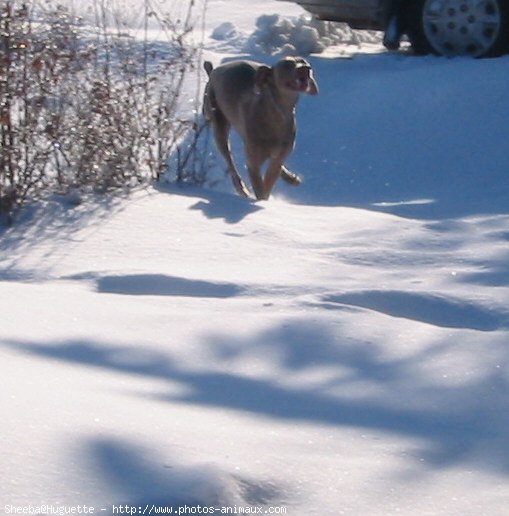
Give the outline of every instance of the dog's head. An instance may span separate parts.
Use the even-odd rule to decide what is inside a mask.
[[[318,92],[318,86],[316,81],[313,76],[311,65],[305,59],[298,57],[285,57],[272,67],[263,65],[258,68],[255,80],[257,89],[261,89],[262,86],[272,81],[279,90],[297,93],[304,93],[315,96]]]

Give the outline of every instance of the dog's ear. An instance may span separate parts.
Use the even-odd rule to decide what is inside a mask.
[[[261,94],[261,89],[269,80],[272,75],[273,71],[270,67],[265,65],[261,65],[256,71],[255,80],[255,85],[254,89],[256,94]]]

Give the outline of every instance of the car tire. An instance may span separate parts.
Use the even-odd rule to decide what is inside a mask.
[[[418,54],[424,54],[433,53],[439,55],[453,56],[458,55],[468,55],[475,57],[496,56],[505,53],[509,50],[509,0],[412,0],[407,6],[403,14],[405,22],[406,31],[414,52]]]

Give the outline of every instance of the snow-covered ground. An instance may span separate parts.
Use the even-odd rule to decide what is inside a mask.
[[[0,510],[11,515],[25,508],[94,506],[97,514],[119,513],[119,506],[148,515],[156,507],[187,508],[187,514],[203,514],[210,506],[246,507],[293,515],[505,515],[509,506],[509,184],[507,58],[477,61],[391,54],[361,54],[351,59],[311,57],[320,89],[318,97],[303,98],[298,107],[299,138],[288,165],[305,178],[299,189],[279,183],[271,201],[249,202],[234,195],[226,177],[205,188],[166,186],[76,206],[55,199],[24,211],[16,225],[0,231],[0,361],[1,365]],[[247,31],[259,14],[300,14],[297,6],[274,1],[210,0],[207,32],[226,20]],[[218,62],[224,57],[212,43],[206,54]]]

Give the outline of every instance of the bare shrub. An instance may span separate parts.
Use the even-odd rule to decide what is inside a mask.
[[[112,188],[129,187],[161,176],[168,156],[192,122],[179,118],[180,100],[184,79],[193,66],[195,50],[183,41],[192,28],[194,0],[185,1],[184,15],[174,20],[170,13],[162,13],[148,0],[144,2],[140,25],[136,27],[128,26],[104,0],[96,0],[92,13],[93,23],[86,22],[58,4],[0,0],[0,212],[9,212],[26,200],[48,191],[90,190],[103,191]],[[152,38],[149,31],[155,27],[166,37],[164,41]]]

